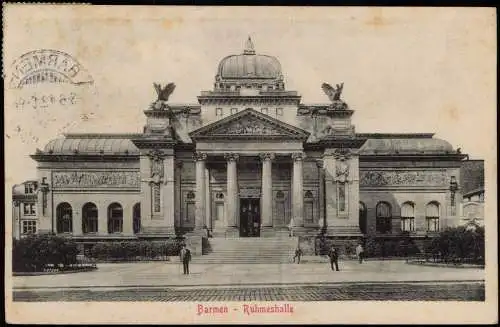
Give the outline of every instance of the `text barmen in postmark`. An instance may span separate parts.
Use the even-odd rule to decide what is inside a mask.
[[[22,88],[29,85],[44,83],[69,83],[74,85],[89,84],[93,84],[93,79],[83,66],[75,59],[68,54],[61,51],[46,49],[41,49],[26,53],[14,61],[11,67],[12,70],[9,85],[12,88]]]

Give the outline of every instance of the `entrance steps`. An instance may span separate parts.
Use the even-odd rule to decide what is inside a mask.
[[[246,238],[209,238],[210,253],[202,256],[194,258],[193,263],[222,264],[242,264],[265,263],[273,264],[280,263],[289,263],[292,259],[299,240],[297,237],[267,237],[263,238],[255,237],[250,237]]]

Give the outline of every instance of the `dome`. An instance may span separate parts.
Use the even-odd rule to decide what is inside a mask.
[[[452,145],[444,140],[433,138],[406,138],[402,139],[394,138],[392,139],[384,138],[382,139],[368,139],[361,149],[362,154],[442,154],[454,152]]]
[[[124,136],[116,135],[118,136],[103,136],[99,137],[99,135],[81,135],[79,136],[70,136],[66,138],[62,138],[51,140],[44,148],[44,152],[52,154],[72,154],[76,153],[81,154],[128,154],[135,155],[139,154],[138,148],[134,145],[130,139]]]
[[[255,79],[270,79],[281,80],[282,78],[281,66],[279,62],[275,57],[256,54],[251,38],[249,36],[243,54],[237,55],[230,55],[221,60],[218,68],[217,77],[221,79],[246,79],[250,78]]]

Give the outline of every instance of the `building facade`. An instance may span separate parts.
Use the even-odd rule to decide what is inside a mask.
[[[484,226],[484,220],[485,216],[484,209],[484,198],[485,194],[484,179],[484,160],[465,160],[462,164],[461,175],[463,194],[463,198],[461,204],[461,225],[469,225]]]
[[[29,180],[19,184],[14,185],[12,189],[12,205],[13,203],[12,212],[12,227],[13,225],[12,231],[13,237],[18,239],[25,235],[36,234],[38,229],[37,203],[38,181],[34,180]]]
[[[38,230],[72,236],[81,242],[107,239],[168,238],[180,235],[195,237],[210,229],[214,237],[275,237],[288,234],[291,227],[298,236],[314,237],[320,234],[349,239],[369,235],[384,237],[397,237],[406,231],[415,237],[424,237],[459,222],[459,204],[462,199],[460,167],[464,156],[447,142],[425,133],[415,134],[357,133],[351,121],[354,112],[341,97],[343,84],[333,87],[323,83],[323,89],[331,100],[324,104],[304,104],[297,92],[286,89],[280,63],[275,57],[257,54],[249,38],[243,53],[226,57],[220,61],[212,91],[202,91],[196,104],[170,104],[167,97],[174,87],[157,87],[158,99],[145,110],[146,123],[141,134],[68,134],[63,138],[53,140],[31,157],[37,161],[39,190],[37,196]]]

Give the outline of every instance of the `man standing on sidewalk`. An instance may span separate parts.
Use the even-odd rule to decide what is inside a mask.
[[[338,262],[338,252],[333,243],[329,251],[328,255],[330,259],[330,263],[332,271],[334,271],[334,264],[335,266],[335,270],[338,271],[339,271]]]
[[[300,260],[302,255],[303,254],[301,249],[300,246],[298,246],[295,251],[295,254],[293,258],[293,260],[294,264],[296,259],[297,259],[297,264],[300,264]]]
[[[189,274],[189,263],[191,259],[191,254],[189,249],[187,249],[185,244],[183,244],[181,249],[180,252],[180,261],[182,262],[183,266],[183,270],[184,274]]]
[[[358,258],[360,264],[362,263],[364,252],[364,250],[361,244],[358,244],[356,248],[356,254]]]

